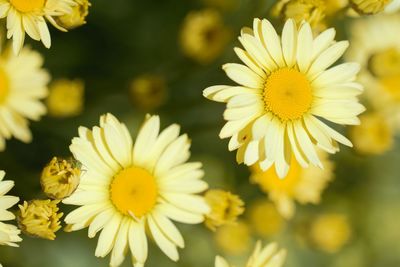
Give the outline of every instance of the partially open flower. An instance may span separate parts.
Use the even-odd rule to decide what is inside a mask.
[[[28,202],[24,201],[23,205],[19,205],[20,211],[17,218],[19,226],[23,233],[32,236],[50,240],[54,240],[56,236],[55,234],[61,227],[59,220],[63,215],[63,213],[58,213],[59,209],[57,205],[59,202],[59,200],[49,200],[35,200]]]
[[[57,23],[62,27],[66,29],[73,29],[83,25],[86,24],[86,18],[89,13],[89,8],[92,4],[87,0],[75,0],[76,4],[73,8],[72,6],[72,12],[70,13],[65,14],[56,18]]]
[[[81,170],[74,161],[70,160],[66,160],[61,158],[53,157],[49,164],[43,169],[40,181],[43,190],[45,194],[49,197],[53,199],[63,199],[71,195],[76,189],[79,183]]]

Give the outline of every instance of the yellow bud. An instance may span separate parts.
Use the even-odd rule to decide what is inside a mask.
[[[57,205],[59,202],[59,200],[35,200],[28,202],[24,201],[23,205],[19,205],[20,210],[17,217],[18,222],[19,226],[23,233],[32,236],[50,240],[54,240],[56,236],[55,234],[61,227],[59,220],[63,215],[63,213],[58,213],[59,209]]]
[[[166,83],[162,76],[152,75],[143,75],[138,77],[133,80],[130,86],[130,93],[131,99],[134,105],[140,109],[147,111],[153,110],[161,106],[166,101],[168,94]]]
[[[222,190],[209,190],[205,195],[206,200],[211,209],[210,213],[206,215],[205,224],[208,228],[214,231],[216,230],[216,228],[226,224],[230,224],[236,221],[238,216],[244,212],[244,203],[238,196]]]
[[[43,190],[46,195],[51,198],[56,199],[62,199],[67,197],[71,195],[76,189],[79,184],[81,171],[72,160],[61,159],[54,157],[47,166],[43,169],[40,181]]]
[[[72,9],[72,13],[63,15],[56,18],[57,24],[66,29],[73,29],[83,25],[86,24],[86,18],[89,12],[89,8],[92,4],[87,0],[75,0],[76,4]]]
[[[392,1],[390,0],[351,0],[352,7],[359,13],[361,14],[368,15],[375,14],[383,11],[387,5]]]

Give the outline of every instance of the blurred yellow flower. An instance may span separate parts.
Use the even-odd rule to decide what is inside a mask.
[[[352,6],[358,13],[363,14],[368,14],[366,15],[375,14],[384,11],[385,7],[392,1],[390,0],[350,0]]]
[[[285,219],[289,219],[293,217],[295,210],[295,200],[302,204],[312,203],[313,204],[319,204],[322,192],[326,187],[328,183],[333,177],[333,162],[328,159],[328,154],[320,151],[319,156],[323,162],[324,170],[314,166],[304,169],[299,165],[295,159],[292,159],[292,165],[287,176],[283,179],[278,176],[274,168],[272,168],[266,171],[262,171],[257,165],[251,166],[252,174],[250,179],[253,183],[257,183],[260,187],[276,205],[279,212]]]
[[[56,22],[62,27],[69,30],[69,29],[73,29],[83,25],[86,24],[86,18],[89,13],[89,8],[92,4],[87,0],[74,0],[76,4],[76,5],[72,7],[72,12],[56,17]]]
[[[325,1],[321,0],[279,0],[274,6],[272,10],[272,15],[276,17],[281,17],[285,21],[288,19],[294,19],[299,26],[303,21],[307,21],[311,26],[315,32],[320,32],[326,28],[325,17],[326,19],[326,5]]]
[[[351,236],[351,229],[348,220],[347,216],[342,214],[330,213],[318,216],[312,223],[310,229],[310,238],[314,245],[318,248],[322,250],[330,253],[334,253],[340,250],[349,240]]]
[[[361,124],[350,129],[350,136],[356,150],[361,153],[366,154],[381,154],[387,151],[393,147],[394,139],[394,135],[393,130],[391,126],[385,118],[385,117],[380,114],[375,112],[376,113],[370,113],[364,114],[360,116]]]
[[[71,195],[76,189],[79,183],[81,171],[77,164],[71,160],[67,160],[60,158],[54,157],[43,170],[41,176],[40,181],[42,188],[43,192],[49,197],[53,199],[62,199],[67,197]]]
[[[272,243],[263,247],[261,241],[258,241],[254,250],[247,262],[246,267],[281,267],[284,263],[286,259],[286,255],[287,253],[285,249],[280,249],[276,243]],[[217,255],[215,262],[215,267],[231,267],[231,265],[223,258]]]
[[[204,9],[206,10],[193,11],[187,15],[184,21],[180,36],[180,41],[183,52],[186,56],[202,64],[208,64],[218,57],[224,49],[229,41],[231,36],[231,32],[224,24],[223,19],[217,11],[210,9]]]
[[[46,23],[46,18],[53,26],[62,31],[67,31],[57,24],[54,18],[61,15],[72,13],[72,8],[75,4],[74,0],[0,0],[0,18],[7,18],[7,38],[13,38],[13,50],[17,55],[23,46],[25,37],[25,33],[33,39],[37,41],[41,40],[46,48],[50,48],[51,42],[50,33]]]
[[[5,140],[14,137],[28,144],[32,139],[31,133],[29,129],[29,119],[37,121],[46,113],[46,107],[39,101],[47,96],[48,92],[47,84],[50,78],[48,72],[42,68],[43,62],[42,56],[38,53],[28,48],[24,48],[19,55],[14,55],[8,50],[3,51],[0,57],[0,130],[0,151],[5,150]]]
[[[163,105],[166,101],[168,96],[168,92],[166,82],[162,76],[158,75],[143,75],[136,78],[131,82],[130,89],[130,93],[131,99],[136,107],[143,110],[148,111],[154,110]]]
[[[248,219],[252,230],[258,235],[264,238],[267,238],[271,236],[280,232],[284,225],[284,220],[282,216],[278,212],[274,204],[266,199],[260,199],[251,203],[247,210],[248,214]]]
[[[362,68],[359,76],[359,80],[365,88],[365,99],[371,104],[373,109],[383,115],[397,132],[400,128],[400,37],[400,14],[394,14],[392,15],[377,15],[359,19],[354,22],[351,28],[351,43],[353,44],[346,55],[346,60],[354,60],[360,63]]]
[[[20,246],[16,242],[22,241],[19,235],[21,231],[15,226],[10,224],[2,223],[4,221],[15,220],[15,215],[11,212],[7,210],[15,205],[19,201],[19,197],[5,195],[10,191],[14,185],[14,181],[9,180],[3,181],[5,175],[4,171],[0,170],[0,245],[4,245],[16,247]]]
[[[244,222],[239,220],[237,223],[224,225],[222,227],[218,228],[214,235],[214,238],[217,245],[224,253],[230,254],[234,254],[236,255],[241,254],[247,251],[250,245],[251,238],[251,234],[249,226]]]
[[[326,9],[325,10],[325,14],[329,17],[335,16],[337,13],[338,12],[342,10],[346,10],[349,4],[349,0],[326,0],[324,1]]]
[[[202,3],[203,1],[205,5],[212,7],[219,8],[223,10],[230,10],[234,8],[238,5],[238,1],[236,0],[202,0]]]
[[[17,217],[19,226],[22,231],[26,234],[32,236],[50,240],[54,240],[56,237],[55,233],[61,228],[59,219],[63,216],[63,212],[58,212],[59,210],[58,206],[59,200],[49,200],[33,200],[29,202],[24,201],[23,205],[19,205],[20,210]]]
[[[214,189],[212,190],[208,190],[205,195],[206,200],[211,209],[210,213],[206,215],[205,225],[210,229],[214,231],[219,227],[223,226],[223,225],[235,223],[237,219],[244,211],[244,202],[240,198],[240,197],[229,192],[222,190],[218,190]]]
[[[82,113],[84,106],[84,83],[80,80],[71,80],[61,79],[54,82],[50,85],[50,89],[49,94],[46,100],[47,109],[50,116],[63,118],[68,117],[76,116]]]

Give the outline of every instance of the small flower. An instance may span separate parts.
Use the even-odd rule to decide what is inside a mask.
[[[244,212],[244,202],[240,198],[240,197],[229,192],[221,190],[214,190],[206,191],[205,198],[211,209],[210,213],[206,215],[205,225],[210,229],[214,231],[216,230],[216,228],[226,224],[230,224],[236,222],[237,218]]]
[[[394,139],[394,135],[393,130],[391,126],[385,118],[381,114],[375,113],[367,113],[369,114],[364,114],[360,117],[361,123],[360,125],[352,127],[350,130],[350,136],[356,150],[363,154],[373,154],[378,155],[384,153],[393,147]]]
[[[62,118],[76,116],[82,113],[84,106],[84,83],[80,80],[72,80],[63,79],[55,81],[51,84],[49,94],[46,100],[47,109],[50,116]]]
[[[185,55],[202,64],[208,64],[221,54],[230,39],[230,30],[224,25],[222,17],[217,11],[210,9],[205,9],[207,10],[195,11],[188,14],[185,19],[181,33],[180,42]]]
[[[292,161],[292,166],[287,176],[283,179],[281,179],[273,168],[263,172],[256,164],[252,169],[252,173],[250,180],[254,183],[258,184],[260,187],[276,205],[279,212],[285,219],[290,219],[293,217],[295,210],[295,199],[302,204],[312,203],[316,204],[320,202],[322,192],[326,187],[328,183],[333,177],[333,163],[329,161],[327,153],[319,151],[319,156],[324,164],[324,170],[314,166],[304,169],[298,164],[294,158]]]
[[[265,199],[260,199],[250,204],[248,210],[248,219],[252,230],[258,235],[262,237],[267,238],[271,236],[280,232],[284,225],[284,220],[277,210],[273,203]]]
[[[226,122],[220,133],[220,138],[231,138],[228,147],[230,151],[237,150],[237,162],[250,166],[256,163],[263,170],[267,170],[273,165],[279,178],[284,178],[295,159],[303,169],[312,165],[322,168],[323,165],[316,151],[317,147],[329,153],[336,153],[339,149],[338,142],[352,147],[349,140],[329,126],[328,121],[343,125],[359,125],[358,115],[366,109],[359,103],[357,97],[364,88],[354,80],[359,70],[359,63],[343,63],[334,67],[329,67],[339,59],[350,44],[346,41],[334,42],[335,30],[330,28],[314,38],[310,24],[305,22],[299,26],[291,18],[286,22],[280,37],[277,33],[271,23],[267,20],[254,19],[253,29],[246,28],[242,29],[240,40],[245,49],[235,48],[235,51],[244,64],[229,63],[222,66],[228,77],[238,84],[234,86],[226,85],[218,85],[209,87],[203,91],[203,95],[210,100],[226,103],[226,109],[223,115]]]
[[[392,1],[390,0],[350,0],[352,6],[358,13],[366,15],[376,14],[385,10],[385,7]]]
[[[254,251],[248,260],[246,267],[281,267],[284,263],[286,259],[286,255],[287,253],[285,249],[279,249],[277,243],[272,243],[263,247],[261,241],[257,241]],[[217,255],[215,262],[215,267],[231,267],[231,265],[223,258]]]
[[[59,209],[57,205],[59,202],[59,200],[51,200],[35,200],[28,202],[24,201],[23,205],[19,205],[20,210],[17,219],[21,230],[26,234],[32,236],[50,240],[54,240],[56,236],[55,234],[61,227],[59,219],[63,216],[63,213],[58,213]]]
[[[19,201],[19,197],[5,195],[10,191],[14,185],[14,181],[9,180],[3,181],[5,175],[4,171],[0,170],[0,245],[4,245],[16,247],[20,246],[16,243],[22,241],[20,237],[20,230],[14,225],[3,223],[4,221],[15,220],[15,215],[11,212],[7,210],[15,205]]]
[[[86,24],[86,17],[88,16],[89,12],[89,8],[92,4],[87,0],[74,0],[76,4],[76,5],[72,7],[72,12],[56,17],[56,22],[62,27],[69,30],[72,29],[76,28],[85,24]]]
[[[130,94],[132,101],[136,107],[146,111],[150,111],[156,109],[164,104],[168,96],[168,92],[166,83],[165,79],[161,76],[157,75],[143,75],[136,78],[131,82],[130,89]]]
[[[322,250],[330,253],[334,253],[338,251],[349,241],[351,234],[351,229],[348,220],[346,216],[342,214],[331,213],[329,214],[324,214],[319,216],[312,222],[310,232],[310,236],[311,240],[316,247]]]
[[[247,251],[249,247],[251,239],[251,234],[249,226],[243,221],[239,221],[234,224],[227,224],[222,226],[218,228],[214,235],[215,242],[219,248],[228,254],[233,254],[237,255],[243,253]]]
[[[67,160],[55,157],[53,157],[49,164],[43,169],[40,180],[42,189],[47,196],[53,199],[63,199],[71,195],[76,189],[79,183],[81,171],[77,164],[71,160]]]
[[[0,18],[7,18],[6,22],[7,24],[7,38],[13,38],[13,51],[17,55],[23,46],[25,37],[25,33],[33,39],[39,41],[41,40],[46,48],[50,48],[51,42],[50,33],[45,20],[47,20],[58,29],[62,31],[67,31],[55,22],[55,17],[61,16],[72,12],[72,8],[75,4],[74,0],[0,0]]]
[[[47,87],[50,77],[47,71],[42,68],[43,62],[43,58],[39,53],[35,52],[28,48],[24,48],[18,56],[11,54],[9,50],[5,50],[0,57],[0,126],[3,130],[0,131],[0,151],[5,150],[5,140],[9,139],[14,136],[16,138],[28,144],[32,139],[32,135],[29,129],[29,119],[37,121],[46,113],[46,107],[39,101],[47,96],[48,91]]]

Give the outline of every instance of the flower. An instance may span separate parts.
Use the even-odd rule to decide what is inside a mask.
[[[339,149],[336,141],[349,146],[353,146],[349,140],[329,126],[325,121],[341,124],[360,124],[357,115],[366,110],[358,101],[356,96],[362,92],[362,86],[354,81],[359,68],[358,63],[346,63],[327,69],[332,64],[344,53],[349,43],[346,41],[334,42],[335,29],[328,29],[313,39],[310,23],[303,23],[298,29],[294,20],[288,20],[283,28],[282,37],[278,36],[274,28],[268,20],[254,19],[253,30],[244,28],[239,39],[246,50],[235,48],[236,53],[245,65],[232,63],[224,65],[223,69],[232,80],[240,85],[234,86],[222,85],[212,86],[204,90],[203,95],[211,100],[228,103],[223,118],[228,121],[220,132],[220,138],[230,138],[229,150],[237,150],[237,162],[248,165],[259,164],[262,170],[268,170],[274,163],[278,177],[286,177],[293,157],[304,169],[310,164],[321,167],[323,166],[315,150],[317,146],[330,153],[336,153]]]
[[[66,29],[73,29],[83,25],[86,24],[86,17],[88,16],[89,12],[89,8],[92,4],[87,0],[75,0],[76,5],[72,7],[72,12],[68,13],[65,14],[55,18],[57,24]]]
[[[285,249],[279,249],[277,243],[272,243],[263,247],[262,246],[261,241],[258,241],[254,250],[245,267],[281,267],[284,263],[287,253]],[[230,267],[229,263],[223,258],[217,255],[215,262],[215,267]]]
[[[360,116],[361,124],[350,129],[350,136],[356,150],[361,153],[366,154],[373,154],[378,155],[384,153],[393,147],[394,139],[394,135],[393,130],[391,126],[388,122],[383,115],[375,112],[376,113],[372,113],[364,114]]]
[[[205,197],[206,200],[211,209],[210,213],[206,215],[205,225],[210,229],[214,231],[216,230],[216,228],[226,224],[230,224],[236,222],[238,216],[240,216],[244,211],[244,202],[238,196],[226,191],[213,189],[206,192]]]
[[[29,202],[24,201],[23,205],[19,205],[20,211],[17,218],[18,219],[18,223],[22,231],[26,234],[32,236],[50,240],[54,240],[56,236],[55,234],[61,227],[59,219],[63,216],[63,213],[58,213],[59,209],[57,205],[59,202],[59,200],[52,200],[48,199],[46,200],[33,200]]]
[[[392,1],[390,0],[350,0],[352,6],[358,13],[367,15],[374,14],[384,11],[386,6]]]
[[[18,197],[6,195],[11,189],[14,185],[14,182],[9,180],[7,181],[2,181],[5,175],[4,171],[0,170],[0,245],[6,245],[16,247],[20,246],[16,243],[22,241],[19,235],[20,231],[16,226],[9,224],[4,223],[3,221],[15,220],[15,215],[11,212],[7,210],[14,205],[19,201]]]
[[[352,45],[346,55],[346,60],[355,60],[361,64],[361,70],[359,80],[365,87],[365,100],[370,105],[372,110],[381,114],[397,132],[400,128],[400,90],[397,89],[400,87],[400,40],[398,37],[400,34],[400,14],[394,14],[392,15],[381,15],[371,16],[357,20],[351,27],[350,32],[352,37],[351,41]]]
[[[194,11],[187,15],[183,24],[180,36],[180,41],[182,48],[184,54],[190,58],[202,64],[207,64],[213,61],[216,57],[220,55],[230,39],[230,31],[224,24],[221,15],[216,11],[212,9],[204,9],[206,10]]]
[[[328,214],[324,214],[319,216],[312,222],[310,232],[310,237],[315,246],[322,250],[327,252],[332,253],[339,251],[345,243],[347,243],[351,235],[351,231],[347,217],[342,214],[330,213]]]
[[[146,234],[150,235],[162,251],[170,258],[176,262],[179,258],[177,247],[184,248],[183,237],[171,220],[189,224],[197,224],[204,221],[204,217],[210,210],[204,198],[196,194],[208,189],[207,183],[201,180],[204,174],[199,162],[188,162],[190,142],[186,134],[179,136],[179,126],[174,124],[159,133],[160,121],[159,116],[148,116],[139,131],[134,143],[125,125],[109,114],[100,117],[100,127],[96,126],[90,130],[84,127],[79,127],[79,136],[73,139],[70,149],[74,156],[82,165],[81,181],[76,191],[69,197],[62,201],[66,204],[81,206],[67,215],[64,221],[69,225],[68,230],[73,231],[89,227],[88,235],[91,239],[101,230],[95,254],[99,257],[104,257],[111,252],[111,266],[118,266],[123,262],[127,249],[130,249],[135,266],[143,266],[147,258],[148,251]]]
[[[51,84],[49,94],[46,100],[47,109],[50,116],[63,118],[68,117],[76,116],[82,113],[84,106],[84,85],[83,81],[79,80],[73,80],[61,79],[56,81]]]
[[[53,26],[62,31],[67,31],[58,25],[54,19],[55,17],[70,13],[72,12],[72,8],[75,4],[74,0],[0,0],[0,18],[7,18],[7,38],[13,38],[13,50],[15,54],[19,53],[24,43],[25,33],[33,39],[37,41],[41,40],[46,48],[50,48],[51,44],[50,34],[45,19],[47,19]]]
[[[274,204],[267,200],[263,198],[255,201],[256,202],[251,203],[248,209],[248,219],[252,230],[257,234],[262,237],[266,238],[271,236],[280,232],[284,225],[284,221],[282,217],[277,210]]]
[[[249,226],[243,221],[239,221],[233,224],[227,224],[219,227],[215,233],[214,238],[217,245],[220,249],[222,249],[225,253],[237,255],[247,251],[249,247],[251,239],[251,234]]]
[[[130,89],[130,95],[133,103],[137,107],[143,110],[153,110],[161,106],[165,103],[168,96],[168,92],[165,79],[164,77],[157,75],[146,74],[148,75],[142,75],[136,78],[131,82]]]
[[[67,197],[71,195],[76,189],[79,183],[79,179],[81,171],[77,164],[71,160],[67,160],[60,158],[54,157],[44,169],[43,169],[40,180],[43,192],[49,197],[53,199],[62,199]]]
[[[35,120],[39,120],[41,116],[46,113],[46,108],[39,100],[46,97],[48,90],[47,85],[50,78],[48,72],[41,68],[43,61],[42,57],[39,53],[35,52],[28,48],[24,48],[18,56],[16,56],[6,51],[0,56],[0,123],[0,151],[5,150],[5,139],[9,139],[13,136],[18,139],[26,143],[30,142],[32,138],[29,128],[29,123],[27,119]]]
[[[270,199],[274,202],[277,207],[278,211],[284,218],[289,219],[293,217],[295,210],[295,199],[302,204],[310,203],[315,204],[320,202],[322,192],[326,187],[328,183],[333,177],[333,162],[329,161],[327,153],[319,152],[319,156],[323,163],[324,169],[312,166],[309,168],[303,169],[295,159],[292,160],[292,166],[286,178],[281,180],[276,172],[273,168],[263,172],[256,164],[252,169],[252,174],[250,179],[253,183],[257,183],[264,192],[268,194]]]

